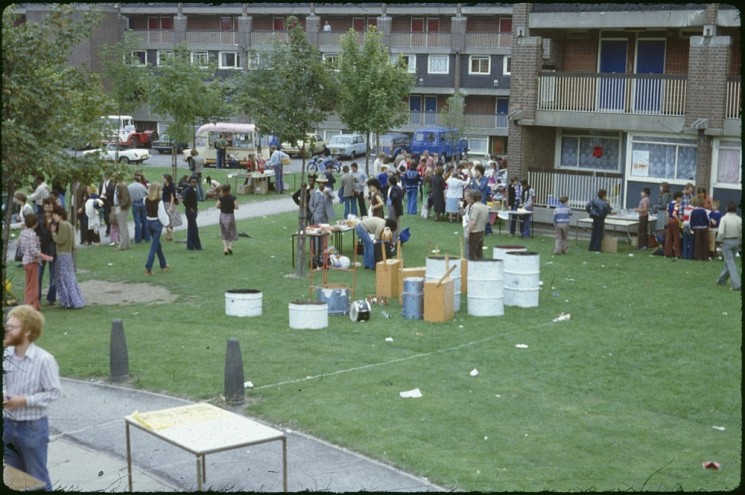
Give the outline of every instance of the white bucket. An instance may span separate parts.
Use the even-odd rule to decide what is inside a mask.
[[[504,298],[503,261],[494,260],[470,260],[467,266],[467,294],[468,314],[474,316],[500,316],[504,314]]]
[[[504,303],[506,306],[529,307],[537,307],[539,302],[540,256],[537,252],[511,252],[506,255],[504,262]]]
[[[297,301],[289,303],[289,326],[293,329],[322,329],[328,327],[328,304],[324,302],[312,301]]]
[[[426,282],[438,282],[453,266],[457,266],[448,276],[454,283],[454,312],[460,311],[461,301],[461,271],[460,258],[454,257],[448,257],[446,262],[446,256],[431,256],[426,258],[425,273]]]
[[[261,291],[250,289],[236,289],[234,290],[229,290],[225,292],[225,312],[227,316],[249,317],[262,316],[262,306],[263,296]]]
[[[523,252],[527,251],[527,247],[519,245],[500,245],[498,246],[494,246],[493,250],[493,254],[492,258],[495,259],[504,261],[506,252]]]

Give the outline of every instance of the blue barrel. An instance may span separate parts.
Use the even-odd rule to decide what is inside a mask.
[[[425,278],[421,277],[404,278],[402,297],[402,316],[407,319],[423,319],[423,291]]]
[[[349,313],[350,305],[350,290],[348,286],[340,284],[325,284],[317,288],[317,301],[328,303],[328,315],[345,315]]]

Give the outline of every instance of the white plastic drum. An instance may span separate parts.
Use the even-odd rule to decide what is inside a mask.
[[[467,266],[467,302],[468,314],[474,316],[504,316],[504,299],[503,260],[470,260]]]
[[[249,317],[262,316],[262,306],[263,296],[261,291],[250,289],[236,289],[234,290],[229,290],[225,292],[225,312],[227,316]]]
[[[368,321],[370,317],[371,311],[371,306],[368,300],[359,300],[353,302],[350,307],[349,312],[349,316],[351,321],[355,322],[364,321]]]
[[[537,307],[539,302],[540,256],[537,252],[511,252],[507,253],[504,262],[504,305],[508,306],[527,307]]]
[[[289,303],[289,326],[293,329],[322,329],[328,327],[328,304],[324,302],[312,301],[297,301]]]
[[[432,256],[426,258],[425,273],[425,278],[427,282],[438,282],[453,266],[457,267],[449,274],[449,278],[454,281],[454,305],[453,307],[455,312],[459,311],[461,306],[461,273],[460,258],[454,258],[448,257],[446,262],[446,256]]]
[[[527,251],[527,247],[519,245],[500,245],[498,246],[494,246],[493,250],[493,254],[492,258],[499,260],[504,260],[507,252],[513,252],[511,251],[519,252],[523,252]]]

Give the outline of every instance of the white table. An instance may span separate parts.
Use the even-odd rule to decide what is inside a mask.
[[[627,213],[629,214],[617,215],[612,215],[606,216],[604,224],[607,227],[612,225],[614,236],[618,227],[623,229],[620,229],[626,234],[631,242],[631,233],[637,230],[639,222],[639,217],[637,213]],[[576,240],[578,241],[579,228],[581,226],[585,228],[591,229],[593,220],[589,217],[577,220]],[[653,226],[657,218],[655,215],[649,215],[648,222]]]
[[[206,479],[205,455],[209,454],[274,441],[282,441],[283,487],[287,493],[287,459],[286,436],[280,431],[247,418],[206,403],[190,405],[142,413],[135,412],[125,417],[126,429],[127,464],[128,471],[129,491],[133,492],[132,479],[132,463],[130,439],[130,426],[137,428],[171,444],[196,455],[197,481],[197,490],[202,492],[202,484]]]

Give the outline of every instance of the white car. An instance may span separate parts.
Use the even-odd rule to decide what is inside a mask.
[[[129,148],[117,146],[116,144],[111,143],[107,143],[103,149],[94,149],[83,151],[82,156],[87,156],[95,154],[103,154],[103,158],[109,160],[117,160],[117,151],[118,153],[118,161],[122,163],[135,163],[140,164],[151,157],[149,150],[140,148]]]
[[[339,134],[331,137],[328,147],[332,155],[343,157],[349,157],[353,159],[357,156],[364,156],[366,152],[366,143],[362,134]]]
[[[320,135],[313,133],[307,134],[307,139],[305,143],[305,150],[306,158],[316,154],[322,153],[327,143]],[[303,140],[298,140],[294,146],[287,142],[283,142],[280,149],[290,156],[300,156],[300,150],[304,144]]]

